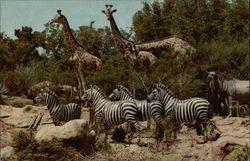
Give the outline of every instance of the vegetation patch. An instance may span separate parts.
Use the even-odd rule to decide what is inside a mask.
[[[16,156],[15,156],[17,160],[21,160],[38,161],[36,160],[43,161],[49,161],[47,160],[56,161],[65,160],[75,158],[80,155],[74,148],[65,146],[62,142],[56,140],[50,141],[37,141],[34,136],[35,135],[31,132],[27,132],[21,131],[20,132],[13,134],[13,141],[12,145],[15,149],[17,153],[16,152]]]
[[[250,157],[250,146],[249,148],[246,144],[246,146],[240,148],[236,150],[235,149],[234,155],[234,159],[232,160],[237,161],[247,161]]]

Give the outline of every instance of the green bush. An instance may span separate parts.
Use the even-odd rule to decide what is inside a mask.
[[[16,155],[18,160],[26,161],[38,161],[36,160],[43,161],[49,161],[47,160],[54,161],[71,159],[74,157],[76,157],[77,153],[72,147],[65,147],[62,142],[56,140],[50,141],[39,141],[35,140],[33,133],[30,133],[21,131],[13,135],[13,141],[12,145],[15,149],[17,151]]]

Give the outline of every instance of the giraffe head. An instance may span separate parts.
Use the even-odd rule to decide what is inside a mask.
[[[106,16],[109,21],[113,13],[117,11],[116,9],[112,10],[112,7],[114,6],[110,5],[106,5],[106,10],[102,10],[102,11]]]
[[[61,11],[60,9],[56,11],[58,12],[57,13],[54,18],[49,21],[49,24],[55,23],[59,23],[62,24],[64,19],[66,18],[61,14],[62,9]]]

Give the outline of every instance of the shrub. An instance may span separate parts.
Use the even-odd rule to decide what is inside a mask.
[[[18,160],[22,160],[37,161],[35,160],[44,161],[50,160],[53,161],[64,160],[71,159],[76,157],[77,153],[72,147],[65,147],[62,142],[56,140],[50,141],[39,141],[35,140],[33,133],[31,131],[30,133],[21,131],[13,135],[13,141],[12,145],[15,149],[17,151],[16,155]]]
[[[250,149],[247,145],[245,146],[240,148],[236,150],[235,149],[234,156],[233,160],[236,161],[245,161],[249,160],[250,156]]]

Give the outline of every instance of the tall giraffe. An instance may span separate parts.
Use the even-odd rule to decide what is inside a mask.
[[[186,57],[187,61],[189,59],[195,51],[196,50],[185,41],[176,35],[172,35],[172,36],[159,39],[144,43],[135,44],[135,43],[124,38],[119,31],[115,21],[112,14],[117,11],[116,9],[112,10],[112,5],[106,5],[106,10],[102,11],[110,22],[111,29],[113,38],[116,44],[116,45],[123,54],[131,55],[135,55],[136,59],[140,59],[146,56],[147,57],[152,54],[151,58],[152,56],[154,60],[156,59],[153,54],[150,52],[156,49],[162,49],[171,50],[175,51],[172,53],[178,53],[178,55]]]
[[[85,79],[89,72],[96,69],[96,68],[102,64],[101,60],[95,56],[86,51],[76,40],[73,35],[68,22],[65,16],[61,14],[61,10],[58,10],[56,16],[48,22],[50,23],[48,24],[57,23],[61,24],[63,25],[63,29],[66,42],[66,47],[67,45],[68,50],[71,54],[69,61],[72,65],[78,81],[79,95],[82,96],[84,91],[86,87],[86,81]]]
[[[116,45],[119,50],[123,55],[125,60],[127,60],[132,64],[138,63],[141,65],[150,65],[154,64],[156,58],[152,53],[145,51],[141,51],[137,50],[136,46],[135,46],[134,42],[131,41],[126,39],[120,32],[117,26],[113,16],[112,14],[117,11],[116,9],[112,10],[112,5],[106,5],[106,10],[101,11],[106,15],[106,16],[109,21],[110,21],[111,31],[114,41]]]

